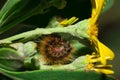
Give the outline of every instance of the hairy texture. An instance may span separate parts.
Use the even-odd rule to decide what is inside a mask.
[[[71,61],[73,57],[71,54],[73,48],[72,47],[69,41],[63,41],[60,36],[54,35],[50,35],[45,37],[44,37],[40,44],[40,48],[41,58],[43,58],[43,60],[44,60],[46,64],[52,64],[50,65],[55,64],[63,64],[71,62]]]

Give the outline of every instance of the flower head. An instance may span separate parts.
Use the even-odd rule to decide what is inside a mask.
[[[104,6],[104,4],[107,2],[104,0],[91,0],[92,4],[93,5],[91,18],[89,19],[90,23],[89,24],[89,28],[87,32],[90,37],[90,39],[89,39],[94,47],[95,47],[96,52],[95,52],[91,55],[86,55],[90,57],[88,57],[89,64],[87,68],[88,69],[94,70],[98,72],[101,72],[107,74],[113,74],[114,72],[114,71],[106,69],[105,67],[109,65],[107,65],[107,60],[113,60],[114,58],[114,53],[109,48],[99,41],[97,37],[98,35],[97,20]],[[93,63],[98,63],[98,62],[101,64],[98,64],[103,66],[99,66],[99,68],[94,67],[97,66]],[[92,65],[91,67],[89,66]]]
[[[114,53],[109,48],[99,41],[97,37],[98,35],[98,28],[97,21],[100,14],[105,5],[106,1],[107,0],[91,0],[92,6],[92,13],[90,18],[88,19],[89,21],[87,33],[89,36],[89,38],[88,38],[93,46],[94,46],[95,50],[92,55],[87,55],[87,58],[88,64],[86,68],[86,70],[92,70],[103,73],[108,74],[112,74],[115,72],[109,69],[113,66],[112,65],[108,65],[107,62],[107,60],[113,60],[114,58]],[[63,20],[63,21],[59,23],[63,26],[65,26],[70,25],[77,21],[79,19],[75,17],[71,17],[73,18]]]

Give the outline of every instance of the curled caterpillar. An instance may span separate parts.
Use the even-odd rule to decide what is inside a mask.
[[[45,36],[40,43],[40,47],[39,48],[41,56],[41,57],[45,62],[47,64],[51,64],[49,65],[56,64],[65,64],[71,62],[71,61],[73,57],[71,53],[72,51],[72,46],[69,41],[63,41],[61,37],[57,35],[52,35],[54,34],[46,36]]]

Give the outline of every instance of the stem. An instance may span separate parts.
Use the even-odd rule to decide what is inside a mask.
[[[1,40],[0,39],[0,43],[3,42],[7,41],[10,42],[20,39],[29,38],[36,36],[46,35],[54,33],[66,33],[70,34],[79,38],[89,38],[89,35],[85,32],[87,32],[87,29],[86,20],[82,20],[84,21],[79,22],[74,25],[70,25],[67,27],[63,27],[59,24],[58,23],[57,27],[49,28],[37,28],[37,29],[22,33],[8,38]]]

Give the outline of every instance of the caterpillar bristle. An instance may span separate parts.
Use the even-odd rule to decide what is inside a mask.
[[[41,56],[42,59],[44,60],[45,64],[51,64],[49,65],[58,64],[66,64],[72,61],[73,57],[73,55],[71,53],[73,48],[72,47],[72,46],[69,41],[63,41],[61,37],[57,35],[53,34],[51,35],[50,35],[43,37],[43,38],[39,45],[39,49]]]

